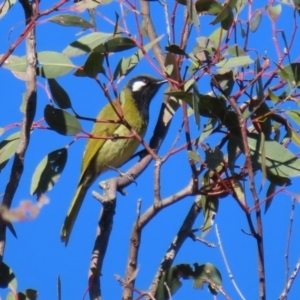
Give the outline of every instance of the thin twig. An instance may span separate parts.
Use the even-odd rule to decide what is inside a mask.
[[[300,259],[299,259],[295,267],[293,272],[290,277],[290,278],[287,283],[285,287],[283,292],[282,293],[279,297],[278,300],[281,300],[286,299],[287,295],[291,288],[293,283],[297,276],[299,272],[300,268]]]
[[[290,219],[290,224],[287,237],[287,243],[285,259],[286,259],[286,289],[288,284],[288,279],[290,270],[289,259],[290,248],[292,232],[293,223],[294,217],[295,207],[295,203],[296,199],[294,198],[292,198],[291,212]]]
[[[231,271],[225,254],[222,244],[219,230],[218,229],[217,224],[215,224],[215,228],[216,234],[218,241],[218,245],[220,249],[221,254],[226,268],[230,279],[231,280],[233,285],[241,299],[245,300],[245,298],[238,287],[234,279],[234,277]]]

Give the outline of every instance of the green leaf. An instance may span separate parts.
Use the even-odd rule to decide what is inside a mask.
[[[203,288],[204,281],[205,282],[210,282],[209,287],[212,289],[211,292],[214,294],[212,290],[218,292],[216,291],[220,290],[217,288],[222,285],[222,278],[221,274],[217,268],[212,264],[211,263],[207,263],[202,265],[194,264],[195,265],[194,278],[194,282],[193,287],[196,288]]]
[[[110,53],[119,52],[133,48],[137,46],[133,39],[126,37],[115,37],[117,38],[113,38],[104,43],[99,45],[100,46],[95,47],[93,51],[100,53]]]
[[[187,152],[189,159],[195,162],[202,162],[201,158],[198,153],[199,152],[194,151],[190,151],[188,150]]]
[[[181,265],[177,265],[173,266],[166,271],[160,279],[158,285],[156,292],[155,297],[156,300],[165,300],[169,299],[169,292],[170,291],[171,295],[174,295],[175,293],[182,285],[180,278],[187,278],[192,276],[193,274],[193,269],[187,264],[179,264]],[[169,291],[168,291],[165,285],[169,288]]]
[[[113,1],[111,0],[103,0],[99,1],[91,0],[86,0],[82,1],[79,1],[73,5],[74,9],[80,13],[85,11],[87,10],[91,10],[97,7],[97,6],[110,4]]]
[[[247,56],[246,52],[240,47],[236,45],[232,46],[229,46],[226,51],[227,51],[227,53],[234,57],[236,57]]]
[[[15,291],[16,291],[17,287],[17,281],[15,275],[11,269],[3,262],[0,265],[0,288],[10,288]]]
[[[287,129],[287,134],[290,139],[298,146],[300,146],[300,137],[298,133],[290,126],[288,124]]]
[[[63,110],[54,108],[50,105],[46,105],[46,106],[44,110],[44,116],[45,120],[51,129],[63,135],[75,135],[81,131],[82,130],[81,126],[79,122],[74,115],[71,114]]]
[[[70,99],[67,93],[55,79],[48,79],[48,82],[51,94],[54,101],[59,108],[66,109],[71,108],[72,106]]]
[[[204,237],[210,230],[213,224],[216,213],[217,215],[219,203],[219,198],[215,196],[206,196],[202,195],[201,197],[201,201],[203,210],[204,218],[203,226],[201,227],[202,231],[202,232],[201,236]],[[204,179],[206,184],[208,184],[207,178],[205,179]],[[207,177],[209,173],[206,173],[205,177]]]
[[[5,140],[1,141],[0,146],[0,171],[5,167],[8,161],[15,153],[15,151],[19,142],[20,135],[20,131],[19,131],[15,133],[6,138]]]
[[[215,65],[218,67],[221,68],[232,68],[241,66],[245,66],[250,64],[254,62],[253,61],[247,54],[246,56],[242,56],[230,58],[228,59],[224,59]]]
[[[220,44],[224,38],[225,38],[227,34],[227,30],[225,30],[221,27],[219,27],[209,36],[209,40],[213,42],[215,46],[215,49],[218,49],[220,45]]]
[[[298,86],[300,82],[300,63],[292,63],[288,65],[287,64],[284,68],[280,68],[279,72],[278,70],[278,75],[284,80],[286,81],[293,86]]]
[[[59,25],[65,26],[69,26],[80,27],[86,29],[95,27],[93,25],[93,24],[78,16],[69,14],[59,14],[61,15],[56,15],[49,18],[48,20]]]
[[[49,78],[55,78],[66,74],[71,70],[76,67],[70,60],[68,57],[58,52],[44,51],[45,52],[41,52],[37,53],[38,62],[39,66],[37,68],[37,74],[42,77]]]
[[[277,176],[286,177],[291,177],[300,176],[300,160],[293,153],[277,142],[272,140],[265,140],[266,165],[266,170],[272,174]],[[253,159],[255,163],[261,164],[261,162],[260,143],[258,135],[254,134],[248,134],[248,142],[251,153]]]
[[[61,174],[64,169],[67,159],[68,153],[66,148],[62,148],[51,152],[39,163],[34,172],[31,183],[30,194],[33,195],[37,194],[38,196],[47,192],[51,190],[60,177]]]
[[[101,53],[93,52],[89,55],[89,56],[85,63],[83,67],[83,71],[86,76],[93,78],[95,78],[99,72],[100,73],[105,74],[105,70],[103,66],[103,63],[105,55]],[[76,75],[76,71],[74,75]]]
[[[216,146],[214,150],[205,150],[205,160],[208,168],[211,169],[216,169],[219,165],[223,163],[224,159],[224,156],[222,151],[217,147]]]
[[[187,4],[188,18],[189,23],[194,25],[197,30],[199,31],[200,27],[199,19],[196,11],[195,6],[192,0],[187,0]]]
[[[209,119],[204,127],[204,128],[201,134],[199,139],[199,143],[203,142],[208,136],[210,136],[213,131],[216,124],[217,124],[217,121],[218,120],[210,118],[212,119]]]
[[[270,18],[274,21],[276,21],[280,15],[281,13],[282,8],[281,4],[279,4],[275,6],[266,5],[266,9],[269,13]]]
[[[223,74],[220,74],[212,75],[211,83],[212,85],[217,87],[219,89],[220,87],[222,91],[226,96],[230,96],[231,93],[235,82],[234,80],[233,73],[230,69],[230,71]],[[217,81],[218,85],[216,83]]]
[[[299,125],[300,125],[300,110],[289,110],[285,112],[287,113],[286,114],[295,122]]]
[[[19,57],[17,56],[12,56],[7,59],[4,65],[5,68],[10,70],[14,72],[23,73],[25,74],[22,76],[26,76],[27,62],[27,60],[26,56]],[[23,79],[24,81],[26,77]],[[3,56],[2,54],[1,57]]]
[[[230,135],[227,146],[228,158],[228,166],[232,174],[234,173],[236,158],[237,160],[237,152],[239,145],[239,140],[236,136],[232,135]]]
[[[83,54],[90,53],[93,49],[102,44],[109,38],[113,35],[110,33],[93,32],[85,36],[80,38],[77,40],[73,42],[63,50],[63,54],[70,57],[74,56],[78,56]]]
[[[197,13],[202,13],[206,12],[211,15],[215,15],[219,14],[222,10],[223,6],[216,1],[214,0],[198,0],[197,2],[196,0],[195,6]]]
[[[228,18],[228,17],[232,12],[231,8],[227,5],[225,5],[222,9],[222,10],[210,24],[214,25],[218,23],[219,23],[227,18]]]
[[[236,196],[237,200],[244,206],[246,205],[246,201],[244,189],[243,185],[237,180],[234,180],[232,183],[232,187]]]
[[[193,85],[193,107],[198,107],[200,102],[200,94],[198,90],[197,84],[195,82]],[[194,110],[194,114],[195,122],[197,124],[198,130],[200,127],[200,116],[198,110]]]
[[[274,195],[276,191],[276,185],[272,183],[270,183],[270,184],[267,191],[266,196],[266,198],[270,198],[266,201],[265,205],[265,209],[264,213],[266,214],[272,203],[274,196]]]
[[[1,9],[0,14],[0,19],[7,13],[16,2],[16,0],[6,0],[6,1],[4,0],[4,2],[0,4]]]
[[[261,10],[256,10],[252,16],[252,18],[250,22],[250,30],[255,33],[258,28],[261,22],[262,16]]]
[[[122,58],[119,62],[114,72],[114,80],[118,78],[129,74],[136,66],[144,56],[144,53],[149,51],[154,45],[162,39],[163,35],[162,35],[157,38],[146,45],[144,46],[143,51],[140,49],[131,56],[127,58]]]

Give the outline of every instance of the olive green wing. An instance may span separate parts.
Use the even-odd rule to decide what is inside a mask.
[[[81,174],[79,182],[84,178],[87,170],[91,165],[92,160],[95,158],[107,140],[105,139],[89,138],[87,142],[83,156]],[[109,136],[113,136],[115,132],[121,124],[111,123],[95,123],[91,133],[93,135],[101,137]],[[101,111],[97,117],[98,120],[118,120],[118,117],[115,112],[111,105],[112,104],[107,104]],[[103,171],[101,170],[97,170],[99,174]],[[116,106],[115,102],[112,103]]]

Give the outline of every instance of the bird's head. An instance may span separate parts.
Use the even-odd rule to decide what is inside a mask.
[[[127,83],[126,87],[130,92],[132,96],[136,103],[142,103],[148,105],[159,89],[161,85],[167,81],[168,80],[158,79],[148,75],[140,75],[135,77],[134,77]]]

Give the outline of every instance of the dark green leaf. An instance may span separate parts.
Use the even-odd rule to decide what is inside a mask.
[[[39,163],[35,170],[32,178],[31,185],[30,194],[33,195],[37,194],[38,196],[52,189],[52,188],[58,180],[64,168],[67,161],[67,155],[68,153],[66,148],[61,148],[50,153]]]
[[[21,292],[18,293],[18,299],[21,300],[37,300],[38,298],[38,292],[36,290],[32,289],[26,289],[25,291]]]
[[[48,82],[51,94],[54,101],[59,108],[66,109],[71,108],[72,106],[70,99],[67,93],[55,79],[48,79]]]
[[[113,38],[102,44],[94,48],[94,51],[100,53],[108,53],[119,52],[130,49],[136,47],[136,44],[133,39],[125,37],[115,37],[117,38]]]
[[[177,265],[173,266],[165,272],[159,281],[155,296],[155,300],[165,300],[169,299],[169,293],[165,285],[166,284],[170,291],[171,295],[175,295],[173,294],[180,288],[182,284],[180,280],[180,278],[188,278],[192,276],[193,274],[193,269],[187,264],[179,264],[181,265]]]
[[[233,72],[231,71],[228,72],[223,74],[217,74],[212,76],[211,83],[213,85],[218,87],[216,88],[221,88],[222,92],[228,97],[231,93],[235,82],[233,76]],[[217,83],[219,84],[216,84]]]
[[[74,115],[71,114],[63,110],[54,108],[50,105],[46,105],[44,112],[44,116],[45,120],[51,129],[63,135],[75,135],[81,131],[82,130],[81,126],[79,122]]]
[[[180,48],[181,47],[175,44],[171,44],[171,45],[165,47],[166,51],[168,51],[174,54],[182,55],[186,55],[185,51],[184,50]]]
[[[59,14],[61,15],[56,15],[49,18],[48,20],[59,25],[66,26],[71,26],[80,27],[86,29],[95,27],[93,25],[93,24],[78,16],[69,14]]]
[[[103,66],[104,56],[105,58],[104,54],[96,52],[92,52],[89,56],[85,63],[83,67],[83,71],[86,76],[93,78],[95,78],[99,72],[100,73],[105,74],[105,70]]]
[[[11,135],[4,140],[0,142],[0,171],[5,167],[8,161],[14,154],[16,149],[19,142],[20,135],[20,131]]]
[[[202,265],[194,264],[195,265],[194,278],[194,282],[193,287],[196,288],[203,288],[203,283],[206,282],[210,282],[209,285],[212,290],[217,291],[218,291],[218,286],[219,288],[222,284],[222,278],[221,274],[217,268],[212,264],[211,263],[207,263]]]
[[[224,156],[222,151],[217,147],[216,146],[214,150],[205,150],[205,160],[208,168],[211,169],[216,169],[219,165],[223,163],[224,159]]]
[[[15,275],[11,269],[3,262],[0,265],[0,288],[10,288],[15,291],[17,286],[17,281]]]
[[[200,94],[198,90],[197,84],[195,82],[193,85],[193,107],[199,107],[200,99]],[[200,116],[198,110],[194,110],[194,114],[195,122],[197,124],[198,130],[200,127]]]
[[[93,32],[85,36],[80,38],[77,40],[73,42],[63,50],[63,54],[64,54],[70,57],[74,56],[78,56],[83,54],[90,53],[93,49],[102,44],[109,38],[113,35],[110,33]]]
[[[76,67],[70,60],[68,57],[58,52],[44,51],[45,52],[41,52],[37,53],[38,62],[39,66],[37,68],[37,75],[47,78],[55,78],[64,75],[74,68]]]
[[[270,183],[270,184],[267,191],[266,198],[268,198],[268,199],[265,204],[265,209],[264,213],[268,213],[267,212],[271,205],[274,197],[274,195],[276,191],[276,185],[272,183]]]
[[[228,156],[228,166],[232,174],[234,173],[235,163],[235,162],[237,158],[237,152],[239,145],[239,139],[233,135],[230,135],[227,146]]]
[[[214,0],[198,0],[197,2],[196,0],[195,6],[197,13],[202,13],[206,12],[211,15],[215,15],[219,14],[222,10],[223,6],[216,1]]]

